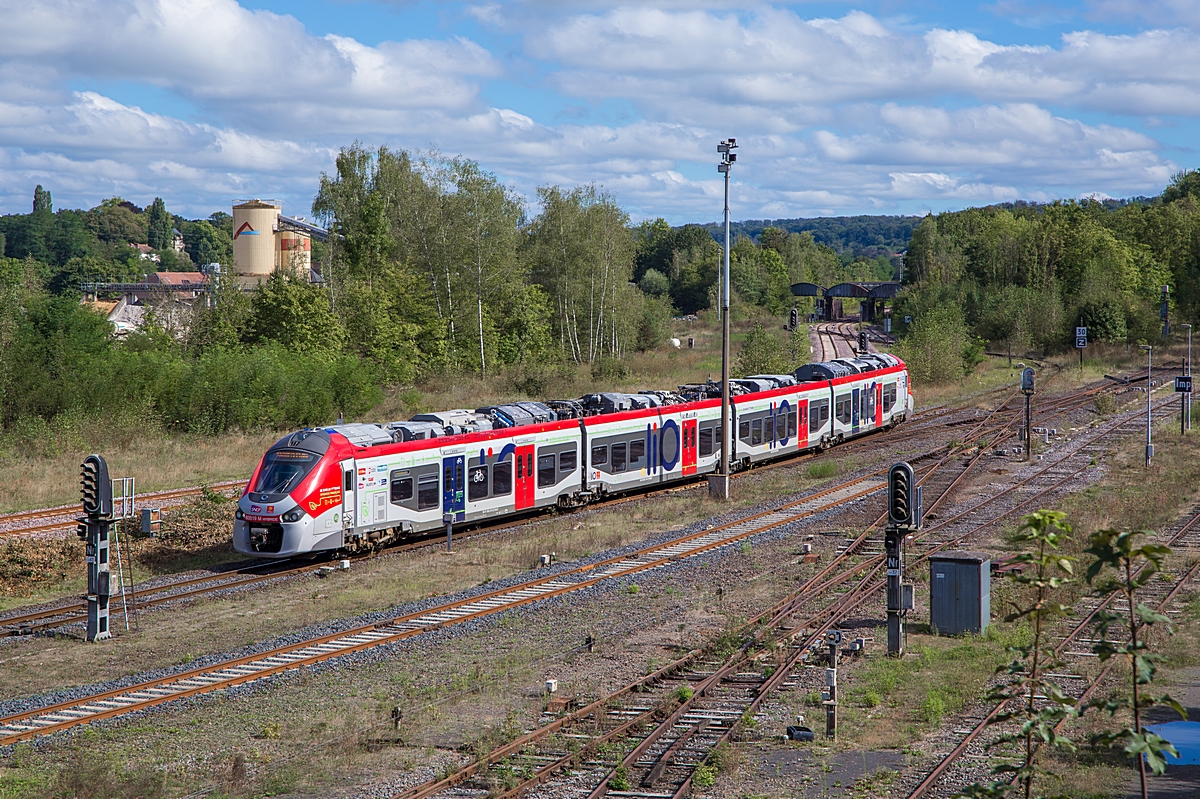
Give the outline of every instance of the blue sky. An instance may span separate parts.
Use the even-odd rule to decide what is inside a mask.
[[[115,194],[144,205],[161,195],[175,212],[200,217],[247,197],[278,197],[289,214],[307,215],[321,171],[332,171],[337,150],[353,142],[474,158],[533,202],[538,185],[600,183],[637,219],[663,216],[673,223],[717,219],[723,190],[715,170],[715,142],[734,135],[742,146],[733,184],[734,218],[932,212],[1007,200],[1157,194],[1177,170],[1199,166],[1195,147],[1200,101],[1200,5],[1189,0],[1122,0],[943,2],[690,3],[673,0],[637,3],[532,0],[464,2],[162,0],[0,0],[0,214],[27,211],[35,183],[52,190],[56,207],[90,207]]]

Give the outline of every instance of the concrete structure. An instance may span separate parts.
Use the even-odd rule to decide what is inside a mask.
[[[277,263],[276,229],[281,206],[272,201],[255,199],[232,206],[233,246],[236,272],[242,285],[251,286],[260,283],[276,269]]]
[[[312,239],[326,240],[328,232],[303,220],[281,215],[281,205],[273,201],[254,199],[233,206],[234,256],[238,280],[246,289],[257,285],[277,269],[285,269],[312,280]]]
[[[980,635],[990,623],[990,554],[979,552],[953,551],[930,554],[930,625],[940,634],[955,635],[967,632]]]

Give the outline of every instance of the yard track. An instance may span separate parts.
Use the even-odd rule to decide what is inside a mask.
[[[756,642],[750,641],[724,660],[706,660],[697,651],[634,684],[558,718],[548,712],[539,728],[461,768],[454,775],[397,793],[394,799],[419,799],[458,795],[462,789],[488,790],[499,799],[510,799],[532,790],[548,796],[639,797],[646,799],[681,799],[690,793],[696,770],[777,692],[802,685],[812,656],[825,633],[885,586],[879,575],[885,561],[881,553],[870,552],[868,535],[884,521],[883,516],[843,548],[836,558],[789,597],[751,621],[759,626]],[[1122,417],[1092,433],[1084,444],[1051,463],[1035,469],[1006,491],[990,496],[919,532],[912,544],[924,548],[910,564],[915,565],[941,549],[954,546],[1060,490],[1090,467],[1091,450],[1124,431],[1131,419]],[[921,470],[921,483],[944,482],[929,510],[935,510],[949,498],[962,478],[984,455],[980,451],[957,472],[943,469],[954,461],[948,456]],[[502,793],[487,781],[497,769],[530,775]],[[619,742],[624,744],[615,760],[600,755]],[[987,419],[968,434],[968,440],[987,431]],[[655,691],[663,698],[648,704],[644,695]]]

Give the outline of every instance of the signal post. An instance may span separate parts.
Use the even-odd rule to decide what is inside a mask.
[[[888,656],[900,656],[903,652],[904,634],[903,619],[913,606],[913,586],[903,582],[904,572],[904,536],[919,529],[921,522],[921,487],[917,485],[912,467],[903,461],[890,468],[888,478],[888,521],[884,540],[887,582],[887,616]]]
[[[113,492],[105,459],[101,455],[92,454],[87,457],[81,467],[81,491],[84,516],[78,519],[77,535],[86,543],[86,556],[88,576],[87,595],[87,623],[85,640],[90,642],[110,638],[109,613],[110,586],[109,539],[113,513]]]
[[[1031,398],[1035,391],[1035,371],[1027,366],[1022,372],[1021,385],[1021,391],[1025,398],[1025,421],[1024,430],[1025,460],[1030,462],[1032,449],[1032,433]]]

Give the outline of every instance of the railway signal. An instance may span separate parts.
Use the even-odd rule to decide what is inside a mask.
[[[858,335],[858,347],[860,355],[868,352],[869,339],[866,331],[860,331]]]
[[[87,625],[85,639],[90,642],[112,637],[109,627],[110,572],[109,565],[109,535],[112,523],[113,493],[106,462],[102,455],[90,454],[81,466],[81,483],[82,505],[85,516],[79,519],[77,533],[85,541],[88,578],[87,587]]]
[[[884,545],[886,562],[888,649],[889,657],[902,655],[904,635],[903,619],[907,611],[913,607],[912,585],[903,583],[904,571],[903,545],[905,534],[919,529],[921,522],[921,487],[916,485],[914,472],[909,464],[901,462],[890,468],[888,478],[888,525],[885,531]]]
[[[792,308],[790,312],[788,329],[791,331],[795,330],[799,324],[799,314],[797,308]]]
[[[1022,372],[1021,383],[1021,391],[1025,398],[1025,424],[1023,430],[1026,462],[1031,459],[1032,442],[1031,415],[1031,398],[1035,391],[1035,371],[1027,366]]]

